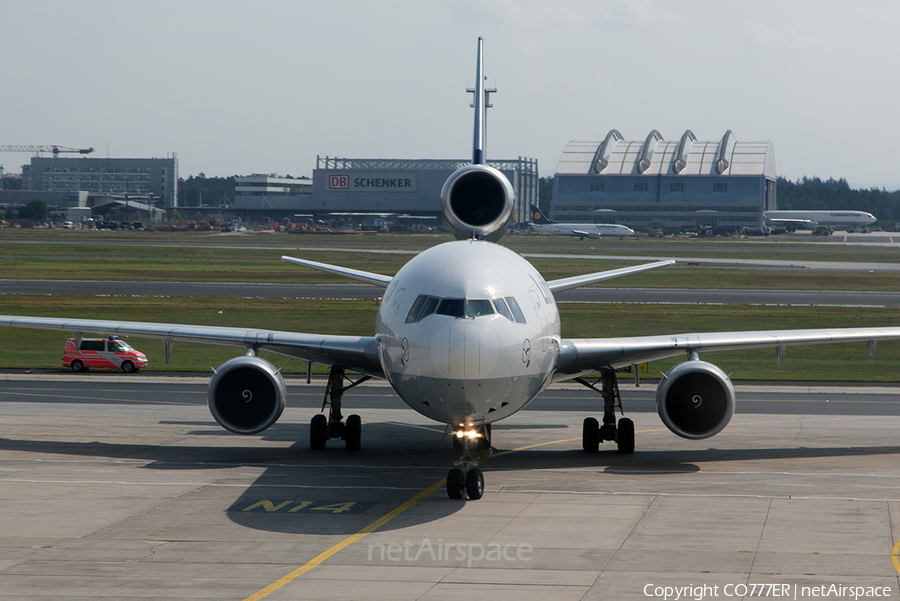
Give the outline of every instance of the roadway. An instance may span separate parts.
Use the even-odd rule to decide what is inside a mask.
[[[159,297],[181,296],[322,299],[373,299],[383,294],[383,288],[359,284],[285,284],[146,282],[29,280],[0,279],[0,294],[56,294]],[[857,307],[861,306],[886,307],[900,306],[900,292],[771,290],[671,289],[643,288],[595,288],[569,290],[555,295],[559,302],[615,303],[722,304],[800,305],[804,306],[819,305]]]
[[[346,408],[363,416],[363,450],[351,454],[332,441],[323,453],[308,450],[308,421],[321,407],[323,384],[289,380],[289,405],[279,423],[260,435],[240,438],[217,427],[204,406],[206,379],[133,375],[0,375],[0,595],[5,599],[139,598],[144,599],[461,599],[644,599],[658,587],[709,586],[706,598],[726,598],[743,584],[783,584],[803,598],[803,586],[891,587],[881,599],[899,600],[900,578],[890,553],[900,538],[900,387],[738,386],[738,412],[724,433],[704,441],[685,441],[669,433],[652,410],[653,387],[623,385],[623,401],[637,428],[637,453],[623,457],[606,444],[596,456],[580,451],[581,420],[599,408],[597,394],[580,387],[554,387],[523,411],[495,426],[493,454],[484,462],[487,492],[480,502],[448,500],[441,483],[455,456],[440,427],[405,407],[386,385],[365,385],[345,395]]]

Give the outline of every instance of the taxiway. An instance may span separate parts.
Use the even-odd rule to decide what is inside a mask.
[[[524,410],[495,426],[493,454],[483,463],[487,492],[480,502],[448,500],[440,482],[455,455],[440,426],[407,409],[387,386],[364,386],[345,396],[346,408],[363,416],[363,450],[351,454],[333,441],[323,453],[308,450],[308,422],[321,406],[322,384],[291,381],[289,407],[278,424],[258,436],[240,437],[218,428],[204,405],[206,379],[146,376],[0,376],[0,594],[5,599],[460,599],[646,599],[645,586],[719,586],[754,583],[890,587],[896,601],[900,584],[890,553],[900,536],[900,389],[894,387],[738,386],[738,412],[724,433],[704,441],[684,441],[667,432],[652,409],[652,387],[622,385],[625,407],[638,430],[636,454],[622,457],[609,446],[590,456],[580,451],[581,420],[600,411],[595,393],[574,386],[553,388]]]

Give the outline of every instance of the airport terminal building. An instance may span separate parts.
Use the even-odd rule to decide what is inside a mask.
[[[763,228],[763,211],[776,209],[776,172],[772,142],[739,142],[730,130],[718,141],[699,141],[689,129],[677,140],[667,141],[654,129],[644,140],[627,141],[613,128],[602,141],[573,141],[564,149],[554,179],[551,219],[561,222],[602,223],[623,224],[636,230],[695,231],[701,226],[709,226],[720,231],[735,231],[745,227]]]

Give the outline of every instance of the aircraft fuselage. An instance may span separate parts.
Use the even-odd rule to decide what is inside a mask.
[[[478,426],[502,419],[518,411],[549,385],[559,357],[560,324],[556,301],[540,273],[522,257],[504,247],[485,241],[465,240],[438,245],[416,256],[398,271],[387,288],[377,315],[376,336],[379,359],[385,375],[398,395],[412,408],[431,419],[458,427]]]

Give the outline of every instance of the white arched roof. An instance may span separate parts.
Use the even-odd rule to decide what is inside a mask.
[[[771,141],[757,142],[738,142],[730,129],[717,141],[699,141],[689,129],[678,140],[666,141],[658,131],[653,129],[644,140],[628,141],[616,130],[612,129],[602,141],[573,141],[568,144],[559,161],[556,173],[562,175],[701,175],[717,176],[738,175],[758,175],[774,180],[776,176],[773,145]]]

